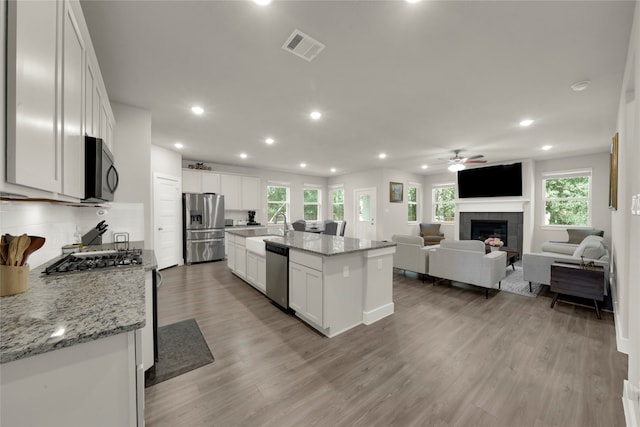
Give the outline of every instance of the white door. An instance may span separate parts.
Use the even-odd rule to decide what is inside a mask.
[[[376,225],[375,221],[376,203],[376,188],[368,188],[366,189],[356,189],[354,198],[355,202],[354,210],[356,217],[356,237],[359,239],[376,240]]]
[[[180,178],[154,173],[154,187],[153,191],[154,205],[154,249],[159,269],[181,264],[182,256],[182,232],[181,209],[182,204],[181,197],[181,185]]]

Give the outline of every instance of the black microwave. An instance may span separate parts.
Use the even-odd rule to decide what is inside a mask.
[[[119,183],[119,176],[117,170],[114,165],[113,156],[105,142],[99,138],[85,136],[85,197],[82,201],[89,202],[106,202],[114,200],[114,195]]]

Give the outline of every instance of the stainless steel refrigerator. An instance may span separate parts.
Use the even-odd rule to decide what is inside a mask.
[[[224,210],[224,196],[213,193],[183,193],[183,213],[184,235],[183,255],[186,264],[208,261],[223,260],[225,255],[224,236],[225,229]]]

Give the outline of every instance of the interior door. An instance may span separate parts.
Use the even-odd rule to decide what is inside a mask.
[[[181,264],[182,252],[181,202],[181,185],[180,178],[164,175],[154,173],[154,190],[153,194],[154,202],[154,249],[159,269]]]
[[[355,203],[354,210],[356,217],[356,237],[360,239],[376,240],[376,225],[375,221],[376,203],[376,192],[375,188],[371,188],[367,189],[355,189]]]

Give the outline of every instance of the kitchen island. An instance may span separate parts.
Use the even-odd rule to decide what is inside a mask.
[[[1,390],[0,425],[36,425],[59,426],[79,425],[130,426],[140,425],[143,420],[144,386],[142,355],[142,329],[147,322],[149,300],[146,295],[151,273],[157,266],[153,251],[143,251],[143,265],[45,276],[41,274],[45,266],[37,267],[30,272],[30,289],[24,293],[0,298],[0,364]]]
[[[264,293],[260,271],[257,275],[259,286],[251,278],[253,269],[249,258],[261,256],[254,242],[265,239],[269,244],[289,249],[288,275],[289,279],[289,305],[298,317],[328,337],[333,337],[363,323],[368,325],[394,313],[392,273],[395,243],[366,240],[296,231],[290,231],[285,235],[279,230],[251,230],[226,231],[233,239],[234,257],[227,262],[234,273]]]

